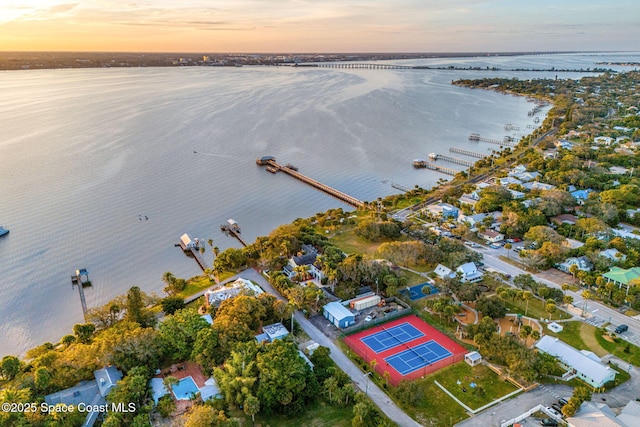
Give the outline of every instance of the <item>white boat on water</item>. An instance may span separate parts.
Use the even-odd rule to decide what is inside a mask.
[[[9,233],[9,230],[4,228],[3,226],[0,226],[0,236],[2,236]]]

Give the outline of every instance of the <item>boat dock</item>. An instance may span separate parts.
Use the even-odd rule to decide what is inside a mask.
[[[479,142],[484,142],[496,144],[509,147],[513,147],[513,143],[514,139],[506,135],[503,140],[498,140],[481,137],[478,133],[471,133],[468,138],[470,141]]]
[[[228,219],[226,224],[222,224],[220,227],[221,231],[225,233],[225,235],[230,235],[234,237],[246,248],[247,244],[242,238],[240,234],[241,232],[240,228],[236,221],[232,219]]]
[[[79,294],[85,322],[87,322],[87,305],[85,296],[84,291],[84,287],[91,286],[92,285],[88,277],[88,271],[84,268],[75,271],[75,274],[71,276],[72,286],[78,286]]]
[[[200,244],[199,239],[192,240],[186,233],[181,236],[179,243],[174,246],[179,246],[184,252],[187,256],[191,255],[194,259],[203,272],[207,269],[207,267],[204,261],[200,256],[199,250]]]
[[[391,183],[391,186],[394,188],[404,192],[408,192],[412,191],[412,189],[408,187],[395,183]]]
[[[358,208],[364,206],[365,203],[347,194],[319,182],[302,174],[291,168],[278,164],[274,156],[265,156],[256,160],[256,163],[260,166],[264,166],[274,169],[275,173],[280,171],[293,177],[317,189],[342,201],[354,207]]]
[[[451,163],[462,165],[468,167],[469,167],[473,166],[474,162],[469,161],[449,156],[435,153],[430,153],[429,156],[430,161],[434,162],[438,160],[442,160],[447,161]]]
[[[448,151],[464,155],[481,159],[486,157],[489,155],[486,155],[479,153],[452,147],[448,149],[450,150]]]

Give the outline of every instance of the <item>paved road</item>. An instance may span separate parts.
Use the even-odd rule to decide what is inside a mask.
[[[335,363],[344,371],[361,390],[366,392],[371,399],[380,409],[385,415],[402,427],[420,427],[420,425],[403,411],[378,387],[374,383],[370,381],[368,376],[364,375],[360,369],[325,335],[308,320],[304,316],[299,310],[294,315],[296,321],[307,334],[313,340],[317,343],[330,349],[330,356]],[[253,269],[249,269],[242,272],[239,276],[253,281],[259,284],[265,291],[274,295],[279,299],[286,301],[270,284],[262,275]]]
[[[625,324],[629,325],[629,331],[622,334],[620,336],[637,345],[640,345],[640,320],[636,318],[628,316],[614,309],[596,301],[589,300],[586,304],[586,316],[585,321],[596,326],[600,326],[605,323],[613,324],[608,329],[613,330],[616,325]],[[477,251],[484,255],[484,265],[509,274],[514,277],[520,274],[531,274],[500,259],[499,256],[506,253],[505,248],[497,249],[483,248]],[[584,300],[582,297],[582,292],[567,291],[567,294],[572,296],[574,300],[573,306],[579,309],[581,313],[584,306]],[[560,289],[561,285],[538,275],[532,274],[537,281],[551,287]]]
[[[518,416],[532,408],[540,404],[548,406],[556,402],[559,397],[571,397],[573,388],[565,385],[546,385],[537,388],[529,392],[520,394],[515,397],[490,408],[485,411],[457,424],[456,427],[491,427],[500,426],[503,421],[509,420]]]

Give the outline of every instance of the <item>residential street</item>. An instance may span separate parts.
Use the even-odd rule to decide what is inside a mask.
[[[612,323],[610,329],[613,330],[617,325],[626,324],[629,326],[629,330],[620,336],[639,346],[640,344],[640,322],[637,318],[626,316],[625,314],[598,302],[589,300],[586,304],[586,321],[597,326],[607,323]],[[501,255],[506,255],[506,249],[502,248],[497,250],[486,248],[477,251],[484,255],[484,262],[487,267],[491,267],[499,271],[509,274],[514,277],[520,274],[531,274],[498,258]],[[584,301],[581,294],[582,292],[567,291],[567,294],[572,296],[574,300],[573,306],[582,312]],[[551,287],[557,288],[561,288],[561,283],[556,283],[533,273],[532,275],[537,281]],[[512,251],[512,257],[516,253]]]
[[[332,359],[352,380],[362,391],[366,391],[371,400],[385,413],[385,415],[402,427],[419,427],[420,425],[405,413],[378,387],[352,362],[347,357],[332,341],[319,330],[298,310],[295,314],[295,319],[310,338],[317,343],[330,349],[330,355]],[[286,301],[270,284],[262,275],[255,270],[250,269],[244,271],[238,276],[251,280],[260,285],[266,292],[274,295],[281,300]]]

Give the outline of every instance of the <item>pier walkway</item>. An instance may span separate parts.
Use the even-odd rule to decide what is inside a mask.
[[[496,144],[508,147],[514,147],[514,142],[513,137],[505,136],[503,140],[498,140],[481,137],[478,133],[473,133],[467,138],[471,141],[484,142]]]
[[[450,150],[448,151],[452,152],[469,156],[481,159],[489,156],[487,155],[471,151],[461,149],[453,147],[452,147],[448,149]]]
[[[189,253],[190,252],[198,265],[202,270],[204,272],[207,268],[205,263],[203,259],[201,258],[199,253],[197,249],[193,247],[187,247],[182,241],[178,244],[185,253]]]
[[[315,188],[340,200],[354,207],[359,208],[364,206],[364,202],[357,199],[345,193],[321,183],[298,172],[290,168],[281,165],[277,163],[274,157],[268,156],[257,160],[256,163],[261,166],[271,167],[276,172],[281,171]]]
[[[462,165],[468,167],[469,167],[473,166],[474,162],[453,157],[445,155],[433,153],[429,155],[429,159],[434,162],[438,160],[442,160],[447,161],[451,163]]]

